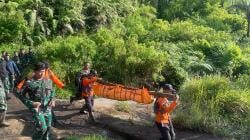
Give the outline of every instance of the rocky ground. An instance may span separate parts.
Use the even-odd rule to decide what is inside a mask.
[[[88,121],[88,116],[79,113],[79,109],[84,102],[80,101],[74,102],[70,105],[68,101],[64,100],[57,100],[57,106],[54,110],[61,125],[54,126],[52,131],[53,135],[53,139],[62,139],[68,136],[75,135],[80,136],[84,136],[92,134],[98,134],[106,136],[112,140],[156,140],[160,137],[159,133],[157,129],[153,124],[152,110],[150,105],[142,105],[131,102],[122,103],[117,101],[101,98],[95,99],[95,115],[97,122],[93,124]],[[31,119],[31,115],[28,110],[24,107],[20,101],[13,96],[12,95],[12,99],[8,101],[8,109],[7,122],[11,124],[10,127],[4,128],[0,128],[0,140],[29,140],[31,135],[34,128]],[[197,133],[189,131],[176,130],[177,140],[219,140],[220,138],[207,134]],[[116,108],[120,105],[120,109]]]

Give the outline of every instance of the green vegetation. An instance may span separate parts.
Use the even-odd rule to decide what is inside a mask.
[[[249,0],[168,0],[70,0],[1,0],[0,5],[0,50],[6,50],[11,54],[21,48],[33,47],[36,55],[36,60],[49,60],[53,70],[67,85],[66,89],[57,91],[59,98],[67,98],[74,90],[73,81],[75,73],[81,68],[84,61],[90,61],[101,77],[109,81],[138,87],[142,86],[148,81],[165,82],[173,84],[180,92],[182,102],[177,112],[175,121],[181,127],[208,132],[238,139],[248,139],[250,127],[249,115],[250,91],[249,77],[250,73],[250,40],[249,36],[250,18],[249,11],[250,7]]]
[[[126,112],[126,113],[130,113],[132,109],[130,105],[126,102],[121,102],[123,101],[116,103],[115,108],[117,111]]]
[[[180,92],[181,98],[181,104],[177,110],[176,114],[175,121],[178,125],[185,128],[208,132],[230,137],[238,139],[245,139],[249,138],[250,122],[250,93],[249,84],[250,76],[244,76],[234,81],[230,81],[228,78],[220,76],[207,76],[203,78],[195,78],[191,79],[184,84]]]
[[[71,136],[66,138],[66,140],[109,140],[105,137],[100,135],[90,135],[88,136],[81,137],[77,136]]]

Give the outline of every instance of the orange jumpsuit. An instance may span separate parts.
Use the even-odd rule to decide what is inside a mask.
[[[155,104],[157,106],[155,119],[155,123],[158,128],[160,132],[162,137],[161,140],[174,140],[175,138],[175,134],[172,122],[170,116],[170,114],[174,109],[177,105],[177,101],[176,100],[171,103],[170,103],[166,97],[160,97],[156,99]]]
[[[86,77],[84,79],[83,77],[82,84],[83,88],[82,95],[84,97],[93,96],[94,94],[93,87],[92,87],[95,81],[96,82],[97,81],[97,77],[90,78]]]
[[[89,113],[91,119],[94,120],[93,114],[92,114],[94,103],[94,101],[93,94],[94,96],[93,85],[97,80],[97,77],[94,77],[90,78],[86,77],[82,79],[82,96],[85,100],[85,104],[80,110],[80,112],[84,112],[85,109],[86,111],[86,108]]]
[[[177,102],[175,101],[173,101],[170,105],[168,99],[163,97],[158,97],[160,98],[157,98],[156,102],[158,105],[158,111],[156,112],[155,121],[159,123],[163,123],[168,124],[169,122],[170,116],[170,112],[172,112],[177,105]]]

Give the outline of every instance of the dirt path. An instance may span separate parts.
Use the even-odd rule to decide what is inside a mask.
[[[91,134],[99,134],[107,136],[110,140],[127,140],[125,139],[134,140],[157,140],[160,136],[158,131],[152,122],[153,122],[151,114],[151,106],[140,105],[133,102],[129,102],[125,103],[130,106],[132,111],[127,112],[117,111],[116,106],[121,103],[113,100],[103,99],[95,99],[95,117],[98,119],[96,124],[87,123],[88,118],[87,115],[83,115],[79,114],[79,109],[83,103],[82,101],[78,101],[69,106],[69,101],[61,100],[57,100],[57,107],[54,109],[58,119],[62,124],[53,128],[53,133],[54,139],[59,139],[68,136],[72,135],[76,135],[83,136]],[[7,140],[24,140],[29,139],[32,134],[33,126],[31,120],[31,115],[27,109],[22,104],[19,100],[12,96],[12,99],[8,103],[8,110],[7,121],[12,125],[7,128],[0,128],[0,139]],[[219,138],[213,136],[208,134],[195,133],[190,131],[184,131],[176,130],[177,140],[219,140]]]

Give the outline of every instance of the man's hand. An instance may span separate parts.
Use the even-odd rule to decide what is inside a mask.
[[[34,108],[38,108],[42,105],[41,104],[40,102],[33,102],[33,104],[32,104]]]
[[[33,106],[36,111],[39,112],[39,108],[41,105],[41,103],[39,102],[33,102]]]
[[[55,101],[53,100],[52,99],[49,103],[49,107],[55,107]]]
[[[178,102],[180,97],[178,96],[180,95],[176,95],[175,97],[175,101]]]

